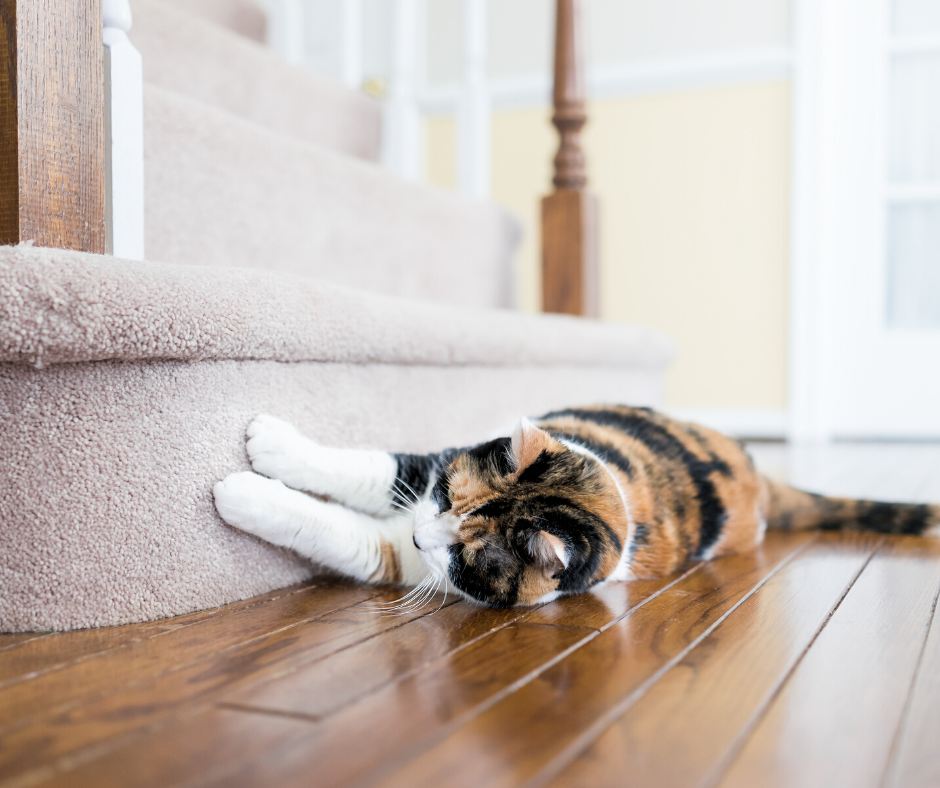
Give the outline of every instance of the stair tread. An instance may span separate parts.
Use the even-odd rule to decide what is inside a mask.
[[[267,15],[261,6],[250,0],[161,0],[162,3],[198,16],[226,29],[260,43],[265,43],[267,29]]]
[[[381,141],[381,105],[371,97],[287,63],[258,43],[196,15],[156,0],[131,0],[133,25],[128,36],[142,55],[145,81],[216,106],[273,130],[353,156],[370,160],[378,160]]]
[[[520,235],[518,223],[495,205],[399,178],[377,166],[272,132],[211,106],[151,85],[145,85],[145,168],[146,252],[149,259],[188,264],[259,267],[315,276],[325,280],[375,292],[478,306],[513,307],[513,259]]]
[[[0,248],[0,309],[9,318],[0,325],[0,362],[26,362],[35,366],[112,359],[126,361],[231,359],[492,367],[547,366],[663,369],[673,357],[670,341],[646,328],[553,315],[533,315],[509,311],[463,308],[373,295],[301,277],[248,269],[226,269],[125,261],[109,256],[21,245]]]

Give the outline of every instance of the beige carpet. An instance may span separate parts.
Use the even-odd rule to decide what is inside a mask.
[[[233,0],[202,0],[194,7],[189,7],[190,0],[180,0],[169,5],[165,0],[131,0],[133,23],[129,36],[143,58],[144,81],[228,112],[267,129],[346,155],[374,161],[379,158],[381,143],[381,105],[373,98],[283,61],[260,44],[217,24],[229,18],[245,20],[246,9]],[[200,10],[215,21],[200,17]]]

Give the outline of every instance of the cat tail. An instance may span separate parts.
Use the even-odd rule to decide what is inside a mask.
[[[924,534],[933,529],[932,535],[940,535],[940,505],[893,503],[827,497],[799,490],[762,477],[762,504],[768,528],[787,530],[822,529],[867,531],[892,534]]]

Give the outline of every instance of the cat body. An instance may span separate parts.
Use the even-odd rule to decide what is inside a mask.
[[[216,508],[227,523],[360,581],[447,589],[475,602],[498,607],[529,605],[584,591],[600,582],[655,577],[673,572],[687,563],[750,550],[761,542],[766,528],[850,528],[888,533],[922,534],[940,524],[940,506],[881,503],[828,498],[796,490],[761,477],[739,443],[707,428],[674,420],[646,408],[601,406],[558,411],[517,425],[511,434],[466,449],[450,449],[429,456],[324,447],[301,435],[294,427],[270,416],[259,416],[248,428],[247,449],[254,471],[232,474],[214,487]]]

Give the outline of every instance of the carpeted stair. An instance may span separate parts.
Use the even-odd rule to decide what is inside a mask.
[[[671,351],[668,341],[644,329],[493,309],[512,305],[512,255],[519,235],[515,222],[495,207],[398,180],[369,161],[375,151],[343,135],[316,129],[318,113],[328,113],[334,126],[378,123],[376,104],[280,64],[258,45],[167,4],[136,0],[134,39],[143,54],[147,81],[145,107],[147,258],[145,263],[23,245],[0,248],[0,453],[0,631],[81,628],[160,618],[242,599],[310,576],[316,568],[224,525],[212,506],[211,485],[227,473],[248,467],[243,429],[257,412],[276,413],[325,443],[423,452],[478,440],[522,415],[585,402],[612,401],[658,404]],[[264,68],[270,89],[306,111],[292,115],[259,99]]]

